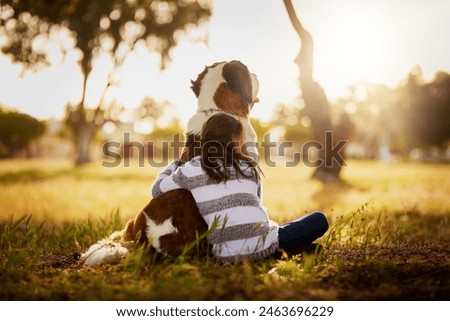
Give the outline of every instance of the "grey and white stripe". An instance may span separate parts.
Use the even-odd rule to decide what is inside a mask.
[[[247,237],[251,237],[260,236],[269,232],[269,226],[265,225],[264,223],[260,224],[256,223],[257,224],[252,223],[248,224],[245,224],[233,226],[224,226],[221,228],[219,227],[214,230],[209,238],[209,243],[213,244],[225,242],[242,238],[242,235],[246,235]]]
[[[258,198],[251,194],[247,193],[237,193],[235,194],[227,195],[219,198],[197,203],[197,206],[202,216],[206,216],[207,215],[215,212],[228,210],[238,206],[259,207],[259,202]],[[245,215],[245,213],[242,214]]]
[[[232,176],[226,183],[213,183],[200,166],[200,158],[196,156],[193,160],[178,167],[174,161],[164,170],[160,173],[152,188],[153,197],[157,197],[168,191],[181,188],[189,190],[196,201],[200,213],[212,231],[209,240],[213,247],[213,253],[215,257],[223,261],[251,259],[259,259],[267,256],[274,252],[278,246],[278,226],[270,223],[266,211],[261,205],[261,186],[259,181],[250,169],[248,164],[242,161],[241,170],[250,177],[246,177],[236,172],[235,168],[230,168]]]

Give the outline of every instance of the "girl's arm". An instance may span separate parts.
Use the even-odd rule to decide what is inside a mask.
[[[174,181],[174,177],[182,175],[181,171],[182,167],[180,166],[181,162],[178,160],[174,160],[162,171],[160,172],[153,185],[151,190],[153,198],[155,198],[163,194],[168,191],[183,188],[183,186],[179,185],[178,180]]]
[[[260,180],[258,180],[257,187],[257,195],[259,199],[260,202],[262,202],[262,186]]]

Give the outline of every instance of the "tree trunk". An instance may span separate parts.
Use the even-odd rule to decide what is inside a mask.
[[[76,149],[76,156],[75,165],[78,166],[87,163],[91,161],[90,154],[90,147],[94,137],[96,131],[96,127],[90,123],[82,123],[77,125],[76,129],[73,131],[74,137],[74,141]]]
[[[72,132],[76,155],[75,163],[76,167],[91,161],[90,154],[90,147],[97,130],[99,127],[97,117],[101,111],[99,107],[95,110],[86,110],[84,107],[86,92],[87,81],[89,70],[87,62],[86,64],[82,64],[83,68],[82,68],[84,75],[82,98],[82,100],[76,108],[72,110],[69,105],[67,108],[66,122]],[[90,113],[92,117],[88,117],[88,113]],[[104,94],[103,92],[102,99]]]
[[[67,110],[66,123],[70,130],[72,134],[76,154],[75,159],[75,165],[78,166],[90,162],[90,147],[94,137],[98,128],[94,121],[87,120],[86,113],[89,112],[94,112],[92,111],[87,111],[83,106],[81,102],[73,111],[68,105]]]
[[[301,41],[301,48],[299,54],[295,60],[300,72],[300,87],[305,106],[305,112],[310,117],[313,134],[313,140],[319,143],[322,147],[319,151],[318,158],[315,165],[315,170],[312,177],[323,181],[338,181],[344,159],[336,158],[333,152],[334,143],[329,141],[333,136],[326,133],[329,132],[334,133],[330,115],[330,106],[325,93],[321,86],[313,79],[313,40],[311,35],[302,25],[296,14],[293,6],[291,0],[283,0],[291,22]]]

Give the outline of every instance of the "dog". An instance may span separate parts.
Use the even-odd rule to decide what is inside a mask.
[[[121,258],[127,254],[130,248],[140,246],[145,244],[149,246],[151,253],[157,252],[167,256],[178,256],[184,253],[189,255],[189,246],[198,242],[197,246],[193,246],[191,252],[196,249],[204,253],[208,248],[205,236],[207,232],[207,225],[199,213],[194,199],[189,191],[179,189],[168,192],[157,198],[151,200],[145,208],[135,217],[127,222],[125,228],[98,242],[81,255],[81,263],[88,265],[94,265],[117,262]],[[195,80],[191,81],[191,88],[198,100],[198,108],[195,114],[188,121],[186,132],[186,144],[180,159],[184,163],[200,153],[198,147],[202,128],[211,115],[218,113],[224,113],[234,116],[242,122],[246,135],[245,139],[248,155],[257,161],[256,134],[250,122],[249,114],[255,103],[259,101],[258,97],[259,83],[256,75],[250,72],[247,66],[238,60],[218,62],[205,67]]]
[[[225,113],[233,116],[239,119],[243,125],[246,135],[245,140],[246,144],[247,154],[258,162],[258,155],[256,147],[256,134],[250,122],[249,114],[255,103],[260,102],[257,96],[259,89],[259,83],[256,75],[250,72],[247,67],[239,61],[230,61],[228,62],[219,62],[205,68],[197,77],[196,81],[191,81],[191,87],[198,100],[198,107],[197,111],[189,120],[187,126],[185,153],[181,156],[181,160],[186,161],[197,155],[194,152],[199,149],[194,148],[199,141],[202,128],[211,115],[217,113]]]

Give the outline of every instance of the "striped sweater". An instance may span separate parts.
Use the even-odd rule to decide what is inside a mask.
[[[230,262],[235,260],[262,259],[273,253],[278,247],[278,228],[277,224],[269,220],[265,209],[261,204],[261,186],[247,163],[241,160],[241,169],[246,177],[231,168],[231,178],[225,182],[217,183],[210,180],[208,175],[202,170],[199,156],[179,167],[175,161],[171,162],[168,167],[159,174],[152,188],[152,194],[155,198],[168,191],[182,188],[191,192],[197,204],[200,214],[204,219],[211,231],[208,241],[212,244],[213,255],[218,259],[225,262]]]

